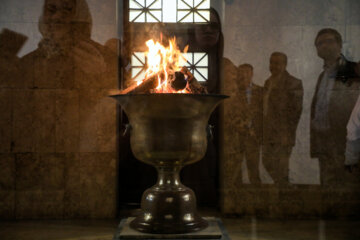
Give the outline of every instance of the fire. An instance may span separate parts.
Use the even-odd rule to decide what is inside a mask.
[[[156,42],[152,39],[148,40],[146,43],[148,50],[145,54],[147,57],[147,68],[145,74],[145,78],[136,82],[138,86],[144,82],[147,79],[155,77],[157,80],[158,84],[153,90],[154,93],[190,93],[187,89],[187,87],[181,90],[176,90],[170,85],[175,79],[176,74],[175,73],[180,71],[182,67],[181,65],[186,59],[178,47],[176,43],[176,39],[175,37],[171,39],[170,38],[168,47],[163,46],[163,45],[156,41]],[[186,46],[183,51],[185,54],[187,51],[189,46]]]

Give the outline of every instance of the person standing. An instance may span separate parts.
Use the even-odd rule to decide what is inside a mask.
[[[315,44],[318,56],[324,61],[323,70],[318,79],[311,107],[310,137],[311,153],[311,158],[319,158],[321,184],[325,186],[343,185],[345,174],[344,169],[346,138],[347,132],[346,127],[349,121],[351,113],[354,108],[359,92],[360,80],[356,73],[356,63],[348,61],[341,53],[342,45],[342,38],[337,30],[330,28],[326,28],[319,31],[315,39]]]
[[[292,149],[295,144],[297,126],[302,112],[303,90],[302,81],[292,76],[286,71],[287,61],[287,57],[284,53],[278,52],[271,53],[269,69],[272,75],[266,81],[264,87],[264,107],[263,111],[264,115],[263,132],[263,163],[266,169],[272,178],[275,184],[287,184],[289,181],[289,159],[291,155]]]
[[[240,160],[246,159],[250,184],[259,184],[261,183],[259,171],[260,149],[262,138],[262,112],[263,102],[262,100],[263,88],[252,82],[253,74],[253,66],[249,64],[243,64],[238,67],[238,81],[236,82],[237,88],[237,94],[235,95],[237,108],[236,113],[236,126],[239,128],[236,130],[237,136],[237,142],[239,143],[240,155]],[[241,162],[237,163],[241,166]]]

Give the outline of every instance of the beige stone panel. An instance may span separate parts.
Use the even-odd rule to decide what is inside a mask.
[[[1,198],[0,205],[0,219],[4,220],[7,219],[11,220],[15,218],[15,191],[13,190],[0,190],[0,200]]]
[[[35,151],[35,144],[34,137],[35,133],[34,122],[34,90],[14,90],[13,93],[13,136],[12,134],[13,142],[13,152],[31,152]]]
[[[56,152],[77,152],[79,148],[79,95],[78,90],[56,90]]]
[[[27,191],[18,191],[16,194],[16,208],[15,210],[17,219],[59,219],[63,218],[63,191],[40,191],[42,190],[31,191],[25,190]]]
[[[10,153],[0,153],[0,191],[14,190],[15,188],[15,158],[14,154]]]
[[[97,218],[111,218],[115,216],[116,196],[116,168],[115,164],[116,162],[115,153],[80,153],[81,170],[81,204],[80,209],[82,217]]]
[[[81,190],[80,173],[80,161],[78,153],[66,153],[64,157],[64,185],[65,183],[64,190],[64,218],[81,218],[80,210],[81,196],[82,188]]]
[[[48,58],[42,54],[38,54],[29,59],[29,60],[34,62],[34,86],[38,88],[54,89],[58,89],[60,88],[65,89],[69,89],[73,88],[74,70],[74,62],[72,57],[64,56]]]
[[[93,24],[116,24],[116,1],[110,0],[88,0],[87,2],[92,16],[93,22]]]
[[[4,89],[0,89],[0,113],[1,111],[0,118],[0,152],[10,152],[11,150],[11,145],[12,125],[12,120],[11,116],[12,110],[12,105],[11,90]]]
[[[35,134],[34,132],[35,152],[55,152],[55,125],[56,121],[55,106],[56,95],[55,94],[55,90],[35,90],[34,93],[34,126]]]
[[[79,89],[80,95],[80,107],[79,111],[80,121],[79,131],[80,135],[79,140],[80,138],[80,152],[99,152],[98,137],[98,124],[99,118],[105,118],[105,116],[99,116],[98,111],[97,113],[99,101],[101,93],[98,89]]]
[[[45,191],[64,190],[65,184],[65,173],[64,175],[65,167],[65,162],[66,154],[64,153],[39,153],[39,157],[43,167],[43,169],[42,190]]]
[[[109,89],[117,87],[117,78],[118,74],[117,55],[108,49],[102,46],[98,46],[93,44],[88,44],[81,48],[86,48],[90,50],[85,53],[84,51],[82,58],[82,62],[78,61],[74,63],[74,84],[75,88],[86,89]],[[79,45],[80,47],[82,43],[80,41]]]
[[[88,90],[80,90],[80,152],[116,152],[116,102],[112,99],[108,97],[109,90],[92,89]]]
[[[36,153],[19,153],[15,155],[15,169],[16,179],[15,186],[17,191],[32,190],[30,191],[37,190],[41,190],[42,188],[44,177],[43,179],[44,171],[44,164]]]
[[[97,134],[98,148],[100,152],[116,152],[116,126],[117,122],[116,113],[116,104],[115,100],[108,97],[110,91],[106,90],[102,90],[101,95],[96,108],[97,118],[98,122],[97,123]]]

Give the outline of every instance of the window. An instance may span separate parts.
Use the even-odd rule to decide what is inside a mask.
[[[202,82],[206,82],[208,78],[208,57],[207,53],[198,53],[200,52],[190,53],[189,52],[182,55],[188,60],[180,65],[187,67],[195,77],[197,81]],[[134,52],[131,57],[131,77],[133,81],[137,81],[141,80],[145,78],[146,64],[147,60],[144,52]]]
[[[129,0],[129,21],[137,23],[153,23],[160,22],[169,23],[173,22],[190,23],[200,23],[209,22],[210,15],[209,11],[210,7],[210,0]]]

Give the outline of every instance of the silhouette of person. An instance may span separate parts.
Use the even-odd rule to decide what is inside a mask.
[[[353,169],[357,167],[360,157],[360,94],[359,96],[352,112],[348,123],[347,126],[346,147],[345,152],[345,160],[344,164],[346,169],[352,173]]]
[[[266,169],[272,178],[275,184],[284,184],[288,183],[289,169],[289,160],[296,138],[296,130],[302,112],[303,86],[301,80],[297,79],[289,74],[286,70],[287,62],[287,57],[284,53],[278,52],[273,52],[270,58],[270,67],[271,76],[266,81],[264,87],[263,143],[263,163]]]
[[[246,159],[250,183],[255,184],[260,184],[261,182],[259,172],[260,148],[262,140],[262,126],[263,88],[252,82],[253,74],[253,66],[249,64],[243,64],[238,67],[237,93],[234,97],[236,100],[236,118],[235,122],[237,127],[236,131],[238,136],[236,140],[241,153],[240,156],[240,160]]]
[[[192,165],[188,168],[186,167],[183,169],[181,174],[183,183],[193,189],[200,204],[216,206],[217,205],[218,171],[218,153],[216,148],[219,142],[218,138],[219,134],[218,132],[219,128],[218,119],[219,113],[216,109],[209,118],[209,125],[213,126],[212,135],[208,139],[208,145],[206,153],[202,160]],[[202,83],[207,89],[209,93],[220,93],[220,64],[222,60],[223,50],[223,35],[221,29],[220,17],[214,8],[210,8],[210,21],[203,24],[194,24],[194,29],[189,29],[189,52],[206,52],[208,56],[208,77],[206,82]]]
[[[22,65],[32,78],[33,87],[42,88],[63,88],[67,89],[76,88],[114,88],[114,72],[116,72],[116,55],[106,48],[91,39],[92,20],[88,6],[85,0],[45,0],[42,14],[39,20],[39,30],[43,37],[36,50],[26,55],[21,59]],[[113,76],[110,76],[110,71]]]
[[[217,12],[214,8],[210,8],[210,21],[204,24],[195,24],[193,37],[189,39],[194,39],[194,43],[190,41],[190,45],[189,49],[191,50],[207,52],[209,65],[208,68],[208,78],[205,85],[209,93],[219,93],[220,89],[219,79],[220,73],[220,64],[222,60],[223,54],[223,48],[224,40],[222,32],[220,17]]]
[[[316,87],[312,102],[311,111],[310,133],[311,157],[319,159],[320,167],[321,184],[327,186],[336,184],[338,185],[343,184],[344,178],[344,158],[346,142],[346,127],[359,94],[359,78],[355,72],[356,63],[348,61],[341,53],[342,45],[342,36],[334,29],[330,28],[326,28],[319,31],[315,39],[315,44],[318,56],[324,61],[323,71],[318,78]]]
[[[90,152],[101,148],[114,150],[115,138],[114,128],[115,122],[103,116],[107,115],[110,117],[115,114],[113,106],[106,103],[108,89],[114,89],[117,85],[117,56],[108,49],[91,39],[92,18],[86,0],[45,0],[38,25],[40,33],[43,37],[39,43],[38,48],[21,58],[19,66],[23,75],[24,86],[33,89],[32,94],[41,94],[37,89],[47,89],[46,94],[50,90],[55,91],[48,95],[49,99],[56,98],[56,110],[63,115],[59,118],[51,118],[46,121],[43,116],[52,116],[53,112],[51,107],[39,113],[33,112],[34,118],[40,120],[38,128],[44,128],[44,136],[38,136],[41,145],[56,145],[57,151],[73,152],[82,151]],[[72,111],[71,115],[61,111]],[[56,127],[56,134],[52,130]],[[24,122],[29,121],[24,118]]]

